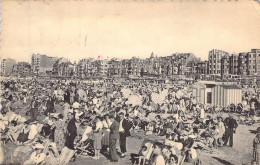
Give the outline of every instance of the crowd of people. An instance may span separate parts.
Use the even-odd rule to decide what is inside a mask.
[[[199,154],[201,150],[212,152],[219,147],[226,146],[233,147],[233,136],[236,131],[238,124],[232,113],[224,119],[221,112],[217,110],[213,115],[208,113],[209,106],[197,103],[188,85],[176,84],[169,86],[162,84],[156,84],[145,82],[140,83],[118,82],[100,81],[97,83],[92,83],[80,81],[64,81],[58,80],[42,81],[33,79],[28,81],[12,80],[2,81],[0,128],[1,128],[1,140],[5,143],[11,142],[19,146],[33,146],[30,158],[24,161],[25,164],[53,164],[53,162],[60,164],[67,161],[75,161],[77,155],[81,155],[83,150],[94,159],[99,159],[103,155],[107,155],[111,162],[117,162],[119,158],[123,159],[129,154],[127,151],[127,141],[128,137],[144,133],[144,137],[148,138],[144,142],[140,148],[140,152],[133,159],[133,163],[146,163],[158,165],[168,164],[166,165],[182,164],[184,161],[199,164],[201,160]],[[255,105],[250,102],[258,103],[258,98],[245,95],[246,104]],[[88,153],[86,148],[82,150],[82,146],[86,146],[91,149],[93,153]],[[156,136],[155,140],[149,140],[149,136]],[[252,112],[256,110],[255,106],[251,106]],[[117,143],[119,143],[120,149],[117,149]]]

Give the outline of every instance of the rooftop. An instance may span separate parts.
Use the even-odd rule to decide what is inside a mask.
[[[221,86],[226,89],[241,89],[241,88],[235,85],[218,85]]]

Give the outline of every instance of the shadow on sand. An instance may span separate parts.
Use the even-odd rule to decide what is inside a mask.
[[[215,159],[221,163],[227,165],[235,165],[227,161],[216,157],[211,157],[214,159]]]

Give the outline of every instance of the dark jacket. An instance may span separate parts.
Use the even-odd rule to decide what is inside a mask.
[[[238,125],[235,119],[231,118],[226,118],[224,121],[225,126],[228,128],[233,128],[231,129],[235,128],[235,130],[238,126]]]
[[[115,119],[114,121],[111,125],[110,128],[110,132],[109,139],[114,140],[119,139],[119,124]]]
[[[131,136],[130,131],[130,130],[132,126],[132,125],[128,120],[124,119],[123,118],[122,126],[124,130],[124,133],[126,137]]]
[[[67,91],[64,95],[64,102],[70,103],[70,92]]]
[[[53,99],[48,99],[46,105],[47,109],[50,110],[54,109],[54,103]]]
[[[68,136],[72,137],[76,137],[77,135],[77,128],[75,123],[75,119],[71,119],[68,123],[67,130]]]
[[[74,141],[77,135],[77,128],[75,123],[75,119],[71,119],[68,123],[67,130],[67,134],[65,146],[70,149],[72,150],[76,149],[74,147]]]

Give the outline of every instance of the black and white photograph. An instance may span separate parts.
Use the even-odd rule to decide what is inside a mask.
[[[1,0],[0,17],[0,66],[0,165],[174,165],[260,165],[260,0],[254,0]]]

